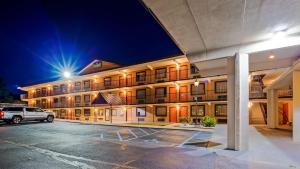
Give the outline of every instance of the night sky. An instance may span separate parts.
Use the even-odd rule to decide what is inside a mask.
[[[16,87],[59,78],[61,69],[64,68],[71,69],[77,72],[93,60],[99,58],[124,65],[128,65],[175,55],[180,54],[180,51],[168,35],[145,8],[139,0],[116,0],[102,1],[98,0],[92,1],[84,0],[80,1],[64,0],[26,0],[22,1],[6,0],[0,0],[0,54],[1,60],[0,77],[4,78],[10,90],[17,93]]]

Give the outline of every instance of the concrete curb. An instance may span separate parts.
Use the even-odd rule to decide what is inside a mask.
[[[211,128],[189,128],[177,127],[165,126],[161,126],[143,125],[135,125],[123,123],[109,123],[91,122],[87,122],[76,120],[57,119],[54,120],[57,121],[65,122],[76,123],[84,124],[95,125],[100,125],[111,126],[128,127],[145,128],[152,128],[163,129],[178,130],[195,131],[199,131],[212,132],[215,130]]]

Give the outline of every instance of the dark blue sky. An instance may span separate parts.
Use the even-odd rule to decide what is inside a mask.
[[[73,68],[78,70],[86,65],[94,59],[98,58],[126,65],[176,55],[181,53],[174,43],[163,29],[143,6],[139,0],[111,0],[107,1],[95,0],[94,1],[88,0],[75,1],[69,0],[27,0],[21,1],[7,0],[0,0],[0,54],[1,60],[0,77],[4,78],[12,91],[18,85],[22,86],[27,84],[50,80],[59,76],[57,67],[64,67],[61,65],[72,65]]]

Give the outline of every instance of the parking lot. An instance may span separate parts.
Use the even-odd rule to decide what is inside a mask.
[[[29,122],[18,125],[8,125],[0,122],[0,169],[4,169],[51,168],[75,168],[92,169],[99,168],[103,169],[110,168],[118,169],[125,168],[136,169],[134,168],[159,169],[196,169],[203,168],[207,169],[228,167],[226,168],[248,168],[248,166],[236,160],[231,160],[226,157],[218,155],[212,151],[193,143],[208,141],[211,136],[209,132],[174,130],[147,128],[123,127],[85,124],[55,121],[54,123],[49,123]]]

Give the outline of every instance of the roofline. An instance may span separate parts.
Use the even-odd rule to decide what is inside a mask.
[[[106,70],[99,72],[92,73],[83,75],[73,76],[75,78],[79,78],[77,77],[83,78],[92,76],[100,74],[102,74],[115,71],[121,71],[124,69],[128,69],[137,66],[141,66],[145,64],[152,64],[156,62],[163,61],[173,60],[183,58],[187,58],[186,55],[182,54],[181,54],[179,55],[178,55],[170,57],[166,57],[161,59],[157,59],[152,61],[143,62],[141,63],[124,66],[119,67],[107,70]],[[24,86],[20,87],[20,90],[26,91],[30,90],[27,88],[31,88],[36,87],[42,85],[49,85],[55,83],[61,83],[67,81],[72,81],[72,79],[58,79],[60,80],[56,80],[42,83],[34,84],[35,85]],[[93,62],[96,60],[97,60],[96,58]]]

